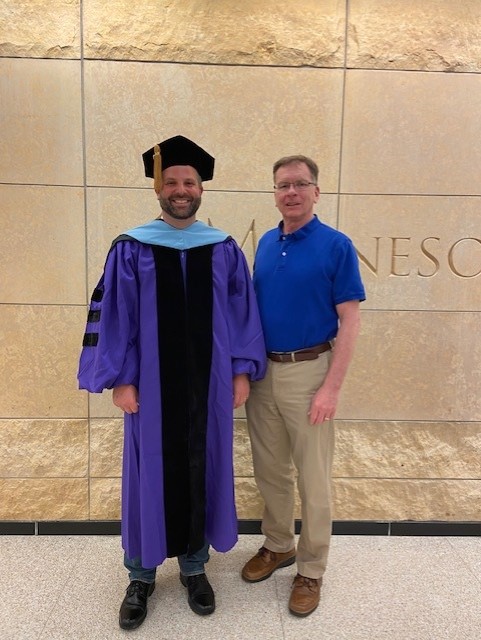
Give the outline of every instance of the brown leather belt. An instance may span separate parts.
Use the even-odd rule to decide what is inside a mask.
[[[271,360],[277,362],[297,362],[317,359],[320,354],[325,352],[331,350],[331,345],[329,342],[325,342],[316,346],[291,352],[271,352],[267,353],[267,357]]]

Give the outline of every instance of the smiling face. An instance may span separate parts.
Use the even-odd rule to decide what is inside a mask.
[[[188,226],[192,223],[196,213],[201,203],[201,196],[203,189],[199,176],[193,167],[186,165],[177,165],[165,169],[162,174],[163,178],[163,182],[162,189],[157,194],[158,199],[163,213],[163,219],[173,226],[181,228]]]
[[[309,185],[306,190],[296,190],[293,184],[290,184],[289,188],[284,190],[275,190],[275,203],[281,214],[284,222],[284,232],[289,233],[293,232],[302,227],[314,217],[314,205],[318,201],[320,193],[318,185],[313,184]],[[307,165],[303,162],[293,162],[278,168],[274,176],[274,182],[277,186],[283,183],[310,182],[315,181]]]

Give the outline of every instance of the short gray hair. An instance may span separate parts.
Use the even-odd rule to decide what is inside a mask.
[[[273,172],[274,180],[277,170],[284,166],[292,164],[298,164],[302,163],[306,165],[310,172],[313,181],[317,184],[319,172],[318,166],[315,161],[310,158],[303,155],[292,155],[290,156],[282,157],[274,163],[273,168]]]

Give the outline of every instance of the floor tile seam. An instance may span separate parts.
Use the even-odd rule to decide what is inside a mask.
[[[459,552],[455,545],[453,541],[447,540],[449,545],[453,551],[455,556],[458,558],[467,570],[475,579],[481,585],[481,577],[471,565],[469,561],[465,558],[463,554]]]
[[[273,576],[274,580],[275,590],[277,604],[277,608],[278,612],[282,635],[280,640],[287,640],[286,631],[284,621],[284,616],[281,607],[281,595],[279,589],[279,582],[276,575]],[[286,605],[287,608],[287,602]]]
[[[76,560],[72,560],[71,567],[66,576],[64,583],[64,590],[66,590],[74,578],[77,567],[81,566],[83,557],[87,543],[86,536],[82,542],[81,548],[76,555]],[[56,606],[60,598],[62,591],[60,591],[46,617],[39,636],[36,640],[46,640],[48,637],[47,629],[50,621],[54,615]]]

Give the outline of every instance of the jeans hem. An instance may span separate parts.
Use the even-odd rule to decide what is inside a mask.
[[[203,571],[200,571],[192,573],[183,573],[182,571],[180,572],[183,577],[190,577],[194,576],[201,575],[205,574],[205,570],[201,570]]]

